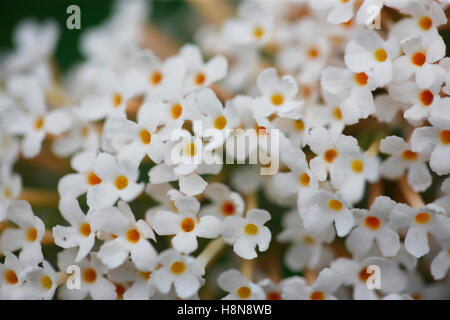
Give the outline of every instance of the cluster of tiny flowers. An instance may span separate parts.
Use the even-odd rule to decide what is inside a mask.
[[[0,231],[0,299],[199,299],[199,291],[204,285],[218,286],[223,299],[425,299],[450,298],[450,58],[446,58],[446,43],[437,29],[447,24],[447,0],[242,0],[233,15],[219,24],[204,24],[195,32],[195,44],[184,44],[173,54],[161,54],[143,41],[150,4],[143,0],[122,0],[116,2],[112,16],[101,25],[83,32],[79,46],[85,60],[61,77],[51,61],[60,31],[54,22],[23,21],[14,32],[14,48],[0,59]],[[273,175],[259,176],[259,169],[267,164],[233,166],[197,161],[212,150],[222,150],[236,135],[230,129],[256,129],[258,138],[267,138],[278,130],[280,169]],[[57,185],[58,211],[67,223],[51,227],[34,213],[37,199],[29,196],[15,165],[26,158],[40,166],[56,157],[68,160],[71,170],[60,177]],[[257,266],[264,251],[270,265],[283,264],[294,276],[284,278]],[[207,272],[214,257],[228,248],[232,257],[216,275]],[[54,266],[41,250],[43,242],[59,247]],[[242,159],[226,150],[226,157],[237,161],[248,159],[263,148],[262,144],[249,147]],[[374,265],[380,270],[380,285],[373,289],[368,283]],[[68,282],[74,265],[79,269],[79,287],[73,289]],[[174,131],[184,135],[181,158],[173,156],[180,143],[173,140]],[[133,203],[144,197],[156,204],[143,210]],[[220,132],[221,139],[211,139],[203,132],[212,128]],[[268,201],[286,210],[266,211],[263,206]],[[274,232],[271,220],[281,221],[281,231]],[[423,202],[420,191],[433,195],[428,203]],[[377,134],[366,146],[363,141],[371,131]],[[158,250],[160,241],[169,249]]]

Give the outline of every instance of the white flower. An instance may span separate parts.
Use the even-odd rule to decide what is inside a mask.
[[[347,118],[346,124],[352,124],[352,120],[356,122],[360,118],[366,118],[375,112],[375,107],[372,92],[376,87],[373,81],[373,76],[364,72],[355,73],[343,68],[328,67],[321,73],[321,85],[324,90],[334,95],[338,95],[343,98],[339,106],[332,106],[339,109],[334,109],[335,117],[343,119]]]
[[[97,230],[100,230],[108,235],[112,235],[112,239],[105,242],[101,247],[98,253],[98,257],[109,268],[115,268],[121,265],[129,255],[138,269],[145,271],[152,270],[156,263],[156,251],[147,239],[155,239],[153,231],[149,224],[143,220],[136,220],[128,204],[120,200],[116,207],[100,209],[95,215],[92,223]]]
[[[305,154],[299,149],[289,146],[282,149],[280,154],[281,160],[292,171],[286,172],[280,172],[273,176],[273,182],[278,194],[283,198],[287,198],[298,194],[299,197],[307,197],[314,191],[318,189],[318,182],[308,165]]]
[[[14,30],[14,36],[15,52],[12,53],[5,57],[1,64],[1,68],[7,73],[12,73],[31,68],[36,64],[50,57],[53,52],[54,51],[59,34],[57,22],[48,20],[40,24],[34,20],[27,19],[20,23]]]
[[[13,222],[20,228],[7,228],[1,235],[1,250],[11,252],[22,249],[19,256],[19,259],[30,264],[39,262],[43,258],[40,241],[44,235],[45,230],[45,226],[41,219],[34,215],[30,204],[26,201],[22,200],[18,200],[9,205],[7,213],[8,220]]]
[[[380,145],[380,151],[391,156],[383,162],[380,168],[380,172],[383,177],[392,180],[400,178],[407,169],[407,180],[409,185],[417,192],[426,190],[432,184],[432,178],[427,166],[426,163],[429,157],[427,154],[422,153],[418,153],[411,151],[411,147],[401,138],[396,136],[390,136],[381,140]]]
[[[268,250],[271,238],[271,232],[264,224],[271,218],[270,213],[265,210],[259,209],[252,209],[247,212],[246,218],[234,216],[227,217],[222,224],[221,233],[224,238],[229,244],[233,244],[233,251],[244,259],[253,259],[257,257],[257,254],[255,250],[256,244],[261,252]]]
[[[161,108],[150,108],[144,105],[139,110],[137,114],[137,123],[124,118],[116,117],[110,119],[105,125],[104,131],[104,136],[109,139],[113,147],[118,150],[117,158],[119,162],[129,165],[130,167],[137,168],[145,156],[148,155],[150,159],[156,163],[161,162],[164,152],[164,145],[160,137],[156,132],[158,126],[161,122],[163,114]]]
[[[375,97],[374,101],[376,109],[374,115],[379,122],[391,123],[394,119],[398,112],[406,109],[407,107],[406,105],[393,99],[389,94],[380,94]]]
[[[405,54],[405,55],[398,58],[393,62],[394,70],[394,82],[402,82],[408,80],[414,73],[417,86],[422,89],[430,88],[434,82],[439,71],[440,66],[435,64],[445,56],[445,45],[443,40],[439,37],[431,41],[423,42],[420,37],[407,39],[401,43],[401,46]]]
[[[102,183],[102,179],[94,171],[95,163],[102,159],[97,158],[97,151],[84,151],[79,153],[78,153],[71,158],[71,167],[78,173],[69,173],[61,178],[58,183],[58,191],[61,197],[70,196],[77,197],[87,192],[90,193],[94,186]]]
[[[114,282],[118,296],[117,299],[132,300],[146,300],[155,295],[156,289],[152,275],[153,271],[142,271],[136,268],[134,264],[131,261],[127,260],[119,267],[108,271],[108,279]]]
[[[444,98],[445,104],[438,105],[431,113],[429,120],[433,126],[416,128],[413,133],[411,139],[411,143],[412,151],[420,153],[424,152],[425,153],[431,152],[429,164],[432,170],[439,175],[444,175],[450,173],[450,163],[448,160],[450,157],[450,118],[448,117],[450,109],[449,98]]]
[[[58,136],[52,145],[52,151],[60,157],[67,157],[77,152],[93,150],[93,151],[97,151],[99,147],[100,138],[95,125],[91,122],[76,114],[78,113],[74,109],[71,116],[72,118],[72,125],[70,130],[66,133],[64,135]]]
[[[197,237],[209,238],[211,239],[219,236],[221,222],[217,217],[210,215],[205,215],[198,219],[197,214],[200,208],[199,202],[194,198],[184,198],[175,200],[174,205],[177,210],[177,214],[166,210],[157,211],[153,217],[152,221],[152,225],[157,234],[162,235],[175,235],[171,241],[174,248],[179,251],[188,254],[196,250],[198,245],[197,241]]]
[[[58,225],[52,228],[52,233],[55,240],[55,244],[63,248],[79,247],[79,250],[74,262],[79,262],[87,256],[93,247],[95,240],[96,230],[93,225],[94,217],[94,212],[91,210],[85,215],[81,209],[77,200],[69,195],[60,200],[59,209],[62,215],[71,225],[70,227]]]
[[[262,288],[258,285],[246,279],[239,271],[234,269],[231,269],[224,272],[219,276],[217,280],[219,287],[228,292],[226,296],[221,299],[223,300],[262,300],[265,298],[265,294]]]
[[[283,299],[288,300],[335,300],[337,299],[334,294],[340,286],[342,282],[341,276],[336,272],[328,268],[324,268],[319,274],[316,280],[312,286],[308,286],[305,282],[300,279],[295,282],[293,281],[290,285],[286,287],[283,293]]]
[[[299,271],[306,267],[313,269],[317,267],[321,261],[323,254],[323,246],[325,243],[329,243],[334,239],[335,235],[334,229],[330,227],[320,234],[309,232],[303,227],[303,223],[299,215],[297,210],[292,210],[284,215],[282,220],[283,230],[277,235],[277,240],[282,243],[289,243],[291,244],[285,253],[284,260],[287,266],[292,270]]]
[[[373,73],[373,81],[376,86],[383,86],[391,82],[393,73],[392,60],[398,56],[399,50],[397,40],[392,37],[387,41],[383,41],[375,31],[365,31],[358,36],[356,40],[353,40],[348,43],[345,50],[345,63],[352,72],[357,73],[365,72],[366,73]]]
[[[198,292],[199,288],[204,284],[204,280],[202,277],[205,272],[202,266],[195,258],[186,255],[182,255],[175,250],[169,249],[159,254],[159,263],[162,265],[153,274],[154,283],[158,290],[164,294],[168,294],[173,284],[178,297],[185,299],[191,297]]]
[[[355,255],[361,256],[369,252],[375,241],[376,241],[383,256],[388,257],[395,256],[400,249],[400,243],[399,236],[395,230],[389,224],[389,217],[396,203],[396,202],[385,196],[377,197],[369,210],[361,209],[352,209],[355,216],[356,226],[350,233],[346,240],[346,248]]]
[[[200,216],[212,215],[217,217],[222,221],[228,216],[242,216],[244,209],[244,202],[240,194],[236,192],[231,191],[225,184],[219,183],[210,183],[206,188],[204,193],[206,198],[210,200],[212,203],[208,205],[203,206],[200,211]]]
[[[76,249],[68,249],[58,253],[57,257],[59,270],[64,270],[65,272],[70,265],[75,265],[79,267],[81,276],[80,287],[79,289],[69,289],[67,285],[61,286],[58,291],[58,298],[65,300],[77,300],[84,299],[88,296],[95,300],[111,300],[116,299],[117,295],[115,285],[104,276],[107,274],[107,268],[100,260],[95,253],[91,253],[88,257],[77,263],[73,262],[76,256]]]
[[[305,208],[305,212],[302,216],[304,220],[304,226],[306,230],[318,233],[323,232],[334,222],[338,237],[346,236],[350,231],[354,225],[354,220],[352,212],[347,206],[341,196],[337,194],[335,195],[327,191],[322,190],[318,191],[309,199],[308,204]]]
[[[30,270],[31,266],[27,263],[13,254],[8,251],[3,252],[5,256],[5,260],[3,264],[0,264],[0,295],[1,299],[23,299],[24,292],[22,287],[25,280],[26,273]]]
[[[364,195],[366,181],[373,183],[379,179],[379,161],[377,157],[365,155],[360,151],[356,140],[348,139],[350,143],[347,144],[345,152],[342,156],[335,160],[334,166],[330,176],[332,185],[337,189],[345,201],[353,204],[361,200]]]
[[[432,235],[438,239],[448,239],[450,236],[450,218],[445,215],[445,210],[435,205],[431,204],[421,208],[417,209],[412,208],[404,204],[399,204],[392,210],[391,219],[393,224],[401,228],[406,228],[405,247],[410,254],[418,258],[428,253],[430,249],[429,247],[428,234]]]
[[[96,184],[88,194],[87,201],[90,208],[98,208],[112,206],[119,198],[125,201],[130,201],[136,198],[144,189],[144,184],[135,182],[137,181],[139,172],[137,168],[134,168],[125,163],[118,163],[113,155],[106,153],[99,153],[94,164],[94,171],[102,183]]]
[[[422,124],[422,120],[426,119],[435,108],[441,104],[445,104],[446,100],[441,98],[439,94],[442,84],[442,80],[438,77],[429,89],[421,89],[412,81],[408,81],[401,84],[393,84],[389,86],[389,93],[392,98],[397,101],[411,106],[403,114],[404,118],[414,125]]]
[[[304,278],[297,276],[291,276],[293,277],[286,278],[279,281],[281,282],[275,283],[271,280],[267,278],[260,280],[258,284],[264,291],[266,296],[266,300],[282,300],[283,295],[292,285],[296,285],[304,282]]]
[[[224,56],[218,55],[209,60],[207,63],[204,63],[202,55],[199,48],[195,45],[187,44],[180,49],[180,55],[184,61],[187,71],[185,82],[185,86],[186,94],[196,89],[208,86],[215,82],[223,79],[226,75],[228,67],[228,63]]]
[[[199,118],[194,120],[201,120],[202,128],[197,127],[195,121],[193,128],[196,135],[205,137],[209,137],[208,130],[215,129],[216,131],[212,141],[205,146],[205,152],[221,146],[230,133],[229,130],[237,126],[239,120],[237,112],[234,105],[230,100],[223,109],[222,104],[214,92],[214,91],[208,88],[204,88],[191,93],[186,98],[186,104],[190,109],[197,110],[200,112]],[[216,136],[220,131],[221,137]]]
[[[273,31],[273,25],[274,23],[272,14],[258,2],[246,1],[241,4],[238,9],[238,17],[236,18],[227,19],[222,28],[223,38],[232,45],[255,45],[260,46],[266,44],[271,39]]]
[[[302,108],[303,102],[296,99],[297,91],[298,89],[297,84],[292,76],[286,75],[279,78],[275,68],[270,68],[265,70],[259,75],[257,83],[259,89],[262,94],[262,96],[255,98],[251,103],[250,107],[256,115],[267,116],[276,113],[281,116],[282,115]]]
[[[26,273],[25,278],[25,282],[23,286],[23,295],[21,299],[29,300],[30,299],[35,299],[50,300],[53,298],[57,285],[57,278],[56,273],[52,267],[47,261],[42,261],[42,267],[35,267]]]
[[[397,38],[401,40],[419,35],[425,40],[430,40],[440,36],[437,29],[439,26],[447,23],[447,19],[444,11],[436,2],[429,2],[427,6],[417,1],[417,2],[403,9],[404,12],[412,16],[411,18],[401,19],[397,24],[392,27],[392,32]],[[408,4],[405,0],[405,4]]]
[[[430,266],[431,269],[431,273],[434,279],[437,280],[443,279],[446,275],[450,267],[450,241],[446,240],[448,241],[441,241],[442,245],[441,244],[441,249],[439,252],[433,259]]]
[[[2,165],[0,168],[0,202],[4,202],[4,210],[6,210],[7,205],[13,201],[19,198],[19,197],[22,192],[22,179],[18,174],[14,174],[11,170],[12,168],[8,165]],[[2,211],[4,212],[0,212],[0,221],[6,217],[6,211]]]
[[[20,96],[23,100],[23,110],[18,107],[10,110],[2,116],[2,124],[8,133],[16,135],[24,135],[21,144],[21,148],[23,155],[27,158],[33,158],[40,152],[42,143],[47,133],[58,135],[70,128],[72,119],[66,111],[62,110],[57,110],[47,111],[44,90],[38,80],[32,77],[22,76],[17,76],[10,79],[7,84],[10,91],[20,91]]]
[[[326,0],[324,1],[308,0],[309,5],[314,9],[319,10],[327,10],[328,12],[327,18],[327,22],[334,24],[338,24],[342,23],[347,22],[353,17],[355,0],[344,1],[338,0]]]
[[[378,267],[381,275],[380,290],[383,293],[398,293],[403,292],[406,287],[408,279],[403,271],[399,267],[395,261],[385,259],[378,257],[370,257],[360,261],[353,260],[346,258],[338,258],[331,263],[330,268],[338,274],[341,277],[343,286],[351,286],[353,289],[353,299],[358,300],[378,300],[377,291],[369,288],[368,283],[369,277],[374,276],[374,272],[367,268],[370,266],[374,266]]]

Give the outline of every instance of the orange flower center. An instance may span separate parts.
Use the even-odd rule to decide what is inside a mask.
[[[42,128],[44,124],[44,118],[42,117],[38,117],[35,122],[34,125],[35,129],[38,130],[42,129]]]
[[[420,99],[423,105],[425,106],[429,106],[433,103],[434,97],[433,93],[429,90],[425,90],[420,93]]]
[[[306,187],[309,186],[310,180],[310,176],[307,174],[306,173],[302,173],[299,178],[300,183],[304,186]]]
[[[230,201],[225,201],[222,205],[221,210],[222,214],[226,216],[230,216],[234,214],[235,210],[235,204]]]
[[[140,138],[142,142],[142,143],[147,145],[150,144],[151,140],[151,135],[148,130],[144,129],[140,131]]]
[[[195,223],[193,219],[191,218],[185,218],[181,223],[180,228],[185,232],[189,232],[193,231],[195,227]]]
[[[366,73],[362,72],[360,73],[356,73],[354,76],[355,81],[358,85],[363,86],[365,86],[368,82],[368,75]]]
[[[195,78],[195,82],[197,85],[201,85],[205,82],[206,78],[204,73],[200,72],[196,74]]]
[[[96,271],[92,268],[89,268],[84,271],[83,276],[84,281],[88,283],[94,283],[96,281],[97,275]]]
[[[137,243],[140,239],[140,233],[135,229],[131,229],[127,231],[126,236],[127,240],[132,243]]]
[[[328,204],[329,208],[335,211],[339,211],[343,209],[343,205],[339,200],[333,199],[331,200],[330,200]]]
[[[116,109],[119,105],[120,105],[122,101],[122,97],[119,93],[115,93],[113,97],[113,104]]]
[[[7,283],[13,285],[17,283],[18,283],[18,279],[17,274],[12,270],[10,269],[5,272],[4,277]]]
[[[430,214],[426,212],[422,212],[422,213],[417,214],[414,219],[415,219],[416,223],[421,224],[425,224],[431,219],[431,215]]]
[[[419,20],[419,25],[422,30],[426,31],[430,29],[432,27],[433,23],[432,19],[426,15]]]
[[[335,107],[337,108],[334,108],[333,113],[334,118],[338,120],[342,120],[342,113],[340,108],[339,107]]]
[[[83,223],[80,227],[80,232],[84,237],[88,237],[91,233],[91,228],[89,223]]]
[[[153,73],[150,78],[150,82],[152,85],[156,85],[160,83],[161,82],[163,77],[161,72],[157,71],[153,72]]]
[[[171,269],[172,273],[177,274],[177,275],[181,274],[186,270],[186,266],[183,262],[179,261],[175,261],[171,266]]]
[[[380,227],[381,223],[379,219],[377,217],[373,216],[369,216],[365,218],[364,222],[365,226],[369,228],[369,229],[376,230]]]
[[[294,128],[299,131],[303,131],[305,127],[303,120],[299,119],[298,120],[294,120],[293,125],[294,123]]]
[[[271,291],[273,292],[268,292],[266,296],[267,300],[281,300],[281,296],[279,292]]]
[[[338,155],[337,151],[333,149],[330,149],[326,151],[324,155],[324,159],[329,163],[332,163]]]
[[[312,292],[309,298],[311,299],[309,300],[324,300],[325,298],[325,294],[321,291],[315,291],[313,292]]]
[[[176,104],[172,106],[171,111],[171,115],[173,119],[178,119],[180,116],[182,112],[182,108],[180,104]]]
[[[237,295],[242,299],[248,299],[251,295],[251,289],[249,287],[243,286],[237,290]]]
[[[443,144],[445,145],[449,145],[450,143],[450,130],[442,130],[440,134],[440,138]]]
[[[37,232],[36,228],[32,227],[33,228],[28,229],[27,236],[28,241],[31,242],[35,241],[37,238]]]
[[[418,159],[418,155],[417,153],[410,150],[405,150],[404,152],[403,150],[402,157],[406,160],[416,160]]]
[[[412,57],[412,63],[417,66],[420,67],[424,65],[426,61],[426,55],[422,52],[416,52]]]
[[[87,177],[88,184],[93,185],[91,186],[96,185],[102,182],[102,181],[95,173],[91,172]]]

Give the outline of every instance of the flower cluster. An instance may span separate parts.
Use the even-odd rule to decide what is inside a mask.
[[[450,60],[446,55],[446,42],[439,32],[447,23],[448,1],[422,0],[308,0],[274,1],[242,0],[235,14],[216,24],[204,24],[195,35],[195,43],[164,51],[147,22],[148,2],[141,0],[117,1],[113,14],[104,24],[83,33],[79,47],[86,59],[61,78],[50,61],[60,33],[55,23],[26,20],[14,31],[15,48],[0,59],[0,250],[5,259],[0,264],[0,299],[199,299],[202,286],[220,287],[223,299],[425,299],[449,297],[450,229]],[[53,193],[30,188],[27,176],[19,169],[29,163],[52,170],[52,161],[68,160],[70,170],[63,168]],[[259,176],[259,168],[271,164],[243,165],[251,156],[279,155],[280,166],[275,175]],[[226,147],[245,130],[255,130],[259,143],[236,155]],[[38,210],[48,197],[65,221],[54,225]],[[225,158],[239,164],[234,166],[201,161],[212,152],[226,149]],[[228,248],[229,258],[214,275],[211,262]],[[263,144],[277,131],[279,153]],[[380,285],[374,288],[369,285],[375,266],[381,274]],[[44,244],[58,247],[57,257],[47,256]],[[280,272],[282,264],[296,276],[286,277]],[[68,284],[78,276],[78,288]],[[218,135],[208,137],[207,130],[214,129]],[[379,8],[375,17],[367,8]]]

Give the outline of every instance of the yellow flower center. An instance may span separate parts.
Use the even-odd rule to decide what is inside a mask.
[[[255,26],[253,29],[253,36],[258,39],[262,38],[264,34],[264,29],[260,26]]]
[[[188,156],[193,157],[195,156],[197,152],[195,144],[191,142],[191,143],[186,144],[184,148],[184,154]]]
[[[171,266],[171,269],[172,273],[177,274],[177,275],[181,274],[186,270],[186,266],[183,262],[179,261],[175,261]]]
[[[246,286],[241,286],[237,291],[237,295],[242,299],[248,299],[251,295],[251,290],[250,288]]]
[[[27,234],[27,238],[29,242],[32,242],[36,240],[37,238],[37,229],[33,227],[29,229],[28,228]]]
[[[332,163],[338,155],[337,151],[334,149],[328,149],[324,154],[324,158],[328,163]]]
[[[357,173],[361,173],[363,171],[364,167],[363,163],[361,162],[363,161],[357,160],[353,160],[351,166],[353,171]]]
[[[300,183],[304,186],[306,187],[309,186],[310,180],[310,176],[307,174],[306,173],[302,173],[299,178]]]
[[[115,180],[115,185],[117,189],[121,190],[125,189],[128,185],[128,181],[127,177],[126,177],[122,175],[120,176],[118,176]]]
[[[36,130],[38,130],[42,129],[42,128],[44,124],[44,118],[42,117],[38,117],[35,121],[34,126]]]
[[[341,211],[343,209],[343,205],[339,200],[333,199],[331,200],[330,200],[328,204],[329,208],[335,211]]]
[[[281,105],[284,103],[284,96],[282,94],[278,93],[274,94],[273,94],[271,98],[272,103],[276,106],[280,106]]]
[[[48,276],[46,275],[42,277],[40,281],[42,286],[45,290],[50,290],[52,288],[53,282],[51,278]]]
[[[374,54],[375,59],[379,62],[383,62],[386,61],[388,56],[386,51],[382,48],[378,49],[377,49]]]
[[[120,105],[122,101],[122,97],[119,93],[115,93],[113,97],[113,104],[116,109],[119,105]]]
[[[258,228],[255,224],[251,223],[247,224],[244,228],[245,233],[248,235],[256,235],[258,232]]]
[[[222,130],[227,125],[227,121],[225,117],[224,116],[220,116],[215,119],[214,124],[215,129],[220,130]]]

